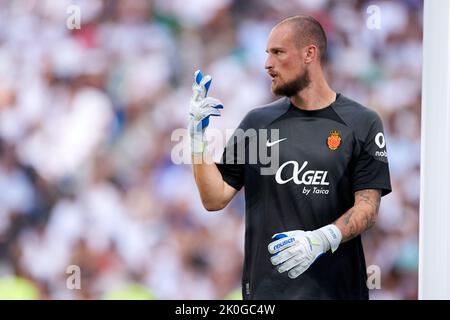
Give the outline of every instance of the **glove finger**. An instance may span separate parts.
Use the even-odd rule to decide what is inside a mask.
[[[309,265],[308,261],[304,261],[297,266],[291,269],[288,273],[289,278],[293,279],[296,278],[302,274],[308,269],[310,265]]]
[[[214,107],[220,109],[224,108],[223,107],[223,105],[221,101],[215,98],[210,97],[206,97],[201,103],[201,107]]]
[[[274,234],[272,237],[273,240],[279,240],[279,239],[287,237],[287,234],[285,233],[276,233],[278,234]]]
[[[192,96],[191,100],[197,102],[199,102],[200,101],[202,96],[203,96],[201,87],[195,83],[192,86]]]
[[[285,237],[293,237],[297,235],[298,234],[303,234],[306,232],[299,230],[297,231],[289,231],[277,233],[272,236],[272,240],[276,240],[281,239]]]
[[[202,82],[205,78],[202,73],[201,70],[197,70],[194,74],[194,82],[192,86],[193,95],[192,96],[192,100],[197,101],[201,98],[206,96],[204,87],[202,84]]]
[[[295,237],[293,232],[286,232],[282,233],[278,233],[273,235],[271,238],[276,240],[268,244],[268,251],[272,254],[276,254],[281,251],[285,249],[294,245],[296,240],[296,237]]]
[[[306,259],[303,254],[299,253],[298,253],[280,265],[278,266],[277,271],[281,273],[289,270],[303,263],[305,260]]]
[[[203,77],[201,70],[197,70],[194,74],[194,82],[199,85]]]
[[[203,110],[202,109],[202,114],[205,116],[211,116],[211,115],[215,116],[219,116],[221,115],[220,110],[217,109],[213,107],[208,107]]]
[[[299,240],[297,240],[296,245],[292,247],[287,249],[278,255],[282,255],[280,260],[285,259],[283,263],[278,267],[281,271],[279,272],[283,272],[292,268],[297,264],[302,263],[305,261],[313,263],[310,254],[310,252],[307,247],[306,240],[304,237]],[[284,254],[285,251],[288,251],[288,253]],[[284,259],[287,257],[290,256],[290,258]],[[276,257],[274,257],[274,258],[276,262]]]
[[[210,75],[204,75],[199,83],[199,85],[206,88],[207,83],[209,83],[208,85],[209,85],[211,81],[212,79]]]
[[[294,245],[291,247],[287,248],[284,250],[272,256],[270,260],[273,265],[278,265],[286,261],[298,253],[300,249],[299,246],[295,245]]]
[[[207,109],[209,110],[209,115],[212,116],[220,116],[221,114],[219,110],[213,107],[209,108],[211,109]]]
[[[207,95],[212,81],[211,76],[209,80],[210,81],[205,82],[205,86],[204,84],[205,90],[205,96]]]
[[[206,98],[207,93],[211,84],[212,79],[210,75],[207,75],[203,77],[200,82],[199,85],[202,91],[202,97],[205,98]]]
[[[202,116],[206,116],[212,114],[216,115],[220,115],[220,109],[223,109],[223,105],[222,107],[217,107],[222,104],[218,99],[212,98],[206,98],[201,101],[201,103],[195,108],[195,112],[191,112],[195,115],[196,113],[200,120]]]

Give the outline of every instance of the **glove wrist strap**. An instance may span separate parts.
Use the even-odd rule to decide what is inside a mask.
[[[339,246],[342,239],[342,235],[340,231],[337,227],[337,226],[333,224],[329,224],[329,225],[323,227],[317,230],[319,231],[325,236],[329,243],[332,252],[336,251]]]

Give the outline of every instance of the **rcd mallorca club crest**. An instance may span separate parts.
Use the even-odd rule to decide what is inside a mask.
[[[334,151],[338,149],[341,143],[341,137],[340,132],[336,130],[332,130],[329,135],[327,139],[327,144],[329,149]]]

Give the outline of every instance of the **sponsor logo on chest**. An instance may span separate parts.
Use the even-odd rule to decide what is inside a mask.
[[[297,185],[303,185],[302,193],[308,196],[310,193],[315,194],[329,194],[329,189],[327,188],[330,184],[327,179],[328,171],[318,170],[305,170],[308,164],[308,161],[304,161],[301,167],[298,162],[293,160],[294,161],[288,161],[281,165],[278,169],[276,173],[275,178],[276,182],[281,185],[285,184],[291,181]],[[283,170],[289,166],[293,166],[292,176],[286,179],[282,178]],[[314,186],[311,188],[308,186]]]

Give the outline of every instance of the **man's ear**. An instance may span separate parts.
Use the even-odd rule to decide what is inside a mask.
[[[304,48],[305,51],[304,52],[305,63],[308,64],[316,60],[318,53],[318,48],[314,45],[309,45]]]

